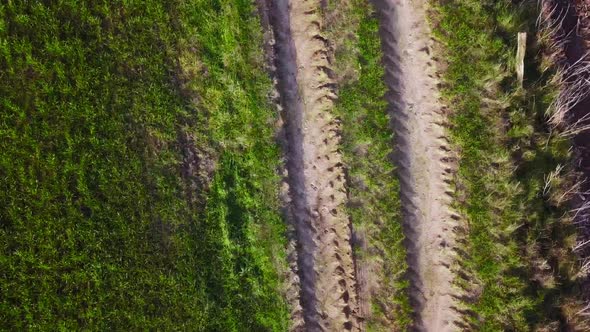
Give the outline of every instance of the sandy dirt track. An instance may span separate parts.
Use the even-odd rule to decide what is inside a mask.
[[[293,267],[299,276],[299,304],[291,304],[295,308],[301,307],[301,313],[296,309],[292,311],[293,331],[356,331],[361,329],[361,320],[358,316],[358,310],[354,260],[352,254],[350,221],[345,211],[346,193],[342,157],[339,151],[340,135],[340,123],[331,113],[336,94],[328,53],[328,43],[321,34],[320,1],[290,0],[276,0],[267,2],[275,38],[275,64],[283,117],[290,203],[288,217],[295,231],[297,264]]]
[[[436,64],[431,55],[433,43],[426,18],[426,0],[375,0],[381,20],[380,32],[382,40],[386,70],[386,82],[390,91],[387,97],[396,138],[396,160],[400,182],[406,240],[408,255],[411,301],[416,313],[414,329],[418,331],[444,332],[459,330],[454,322],[459,318],[455,309],[455,292],[451,267],[454,255],[454,229],[460,217],[449,208],[453,195],[448,184],[451,177],[453,157],[449,149],[444,128],[444,107],[440,104],[436,73]]]
[[[286,160],[288,194],[285,200],[288,206],[287,217],[294,231],[291,254],[292,282],[287,296],[292,308],[292,331],[364,331],[351,243],[351,224],[344,208],[347,199],[342,158],[340,151],[340,123],[331,112],[336,98],[336,86],[331,68],[329,43],[322,35],[321,0],[265,0],[274,36],[273,55],[283,121],[283,144]],[[395,157],[400,183],[408,257],[411,301],[416,313],[413,330],[440,332],[457,330],[456,291],[453,287],[454,231],[460,217],[450,209],[452,194],[449,183],[454,169],[454,155],[449,149],[444,127],[445,111],[439,100],[436,64],[431,55],[432,42],[426,16],[426,0],[374,0],[381,22],[380,31],[384,53],[385,79],[389,89],[387,98],[396,138]]]

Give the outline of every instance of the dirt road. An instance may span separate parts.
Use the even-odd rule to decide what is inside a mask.
[[[275,61],[284,125],[289,191],[289,219],[295,230],[297,262],[295,269],[299,277],[299,304],[291,304],[302,308],[301,319],[297,310],[293,312],[293,330],[310,331],[349,331],[362,329],[358,315],[355,270],[350,240],[351,236],[350,222],[345,210],[346,193],[342,157],[339,151],[340,137],[340,125],[331,112],[336,95],[334,82],[328,55],[328,43],[321,34],[320,1],[286,0],[267,1],[275,38]]]
[[[432,41],[426,17],[426,0],[376,0],[376,7],[380,10],[381,34],[386,70],[386,82],[390,91],[387,98],[396,137],[396,160],[401,186],[401,193],[409,268],[409,277],[411,282],[410,297],[416,313],[415,329],[421,331],[443,332],[458,330],[453,323],[458,317],[454,309],[453,273],[450,269],[453,259],[454,236],[453,229],[459,217],[449,209],[452,198],[448,183],[453,167],[451,163],[453,159],[445,138],[443,106],[440,102],[437,88],[436,63],[431,57]]]

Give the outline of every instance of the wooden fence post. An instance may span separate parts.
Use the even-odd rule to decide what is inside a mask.
[[[524,59],[526,51],[526,47],[527,33],[525,32],[518,32],[518,46],[516,58],[516,70],[519,86],[521,89],[523,85],[524,71]]]

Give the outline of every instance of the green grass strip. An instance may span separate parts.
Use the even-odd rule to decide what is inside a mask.
[[[356,232],[365,234],[367,243],[367,251],[358,247],[354,249],[358,260],[370,265],[380,264],[381,268],[368,277],[377,279],[381,289],[371,297],[372,314],[367,323],[368,330],[375,331],[405,330],[411,325],[411,309],[407,292],[408,282],[402,277],[407,269],[406,252],[402,242],[404,238],[401,221],[401,210],[399,196],[399,185],[391,158],[393,142],[393,134],[389,124],[390,119],[387,113],[387,103],[384,97],[386,90],[379,32],[379,22],[373,8],[367,1],[351,1],[345,16],[345,22],[340,22],[344,27],[334,27],[328,34],[347,33],[354,33],[354,38],[337,46],[335,69],[338,74],[354,73],[344,78],[336,105],[336,113],[342,120],[343,153],[347,168],[349,181],[349,213]]]
[[[458,207],[467,219],[466,254],[460,263],[471,275],[470,280],[463,280],[458,284],[466,289],[471,299],[462,304],[473,312],[470,322],[478,331],[525,331],[558,319],[559,295],[563,280],[562,262],[569,258],[559,257],[557,251],[565,249],[564,242],[568,231],[555,232],[568,226],[558,223],[563,211],[549,203],[543,195],[544,176],[561,164],[567,163],[569,143],[565,140],[550,136],[546,127],[544,115],[551,98],[555,96],[555,87],[547,83],[552,74],[539,72],[540,53],[536,44],[530,43],[527,58],[526,78],[524,90],[518,90],[513,68],[517,31],[527,31],[531,41],[536,37],[535,22],[538,13],[534,4],[514,5],[508,1],[483,1],[461,0],[448,2],[432,1],[436,13],[434,23],[436,35],[443,44],[442,55],[446,64],[443,93],[453,110],[451,136],[461,155],[458,174]],[[539,272],[539,261],[547,258],[554,274]],[[540,275],[558,282],[542,282]]]

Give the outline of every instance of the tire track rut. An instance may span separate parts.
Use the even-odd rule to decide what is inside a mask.
[[[443,106],[440,102],[435,64],[431,52],[433,42],[426,18],[426,0],[374,0],[381,21],[380,28],[385,68],[385,79],[389,89],[387,97],[389,109],[396,138],[396,154],[397,172],[399,177],[408,257],[410,288],[410,298],[415,311],[414,330],[439,332],[459,330],[455,322],[460,319],[455,309],[457,292],[453,286],[453,274],[451,267],[454,261],[454,230],[460,217],[450,209],[453,193],[448,184],[452,177],[454,157],[449,149],[443,124],[445,119]]]
[[[299,277],[299,304],[292,303],[292,331],[356,331],[361,329],[362,320],[358,315],[358,306],[354,263],[351,242],[351,225],[344,207],[347,198],[342,157],[339,150],[340,138],[340,122],[330,111],[336,98],[336,87],[331,69],[328,43],[321,33],[320,0],[267,0],[268,7],[275,38],[274,50],[277,82],[282,108],[283,128],[286,141],[284,145],[287,162],[289,202],[288,218],[295,231],[297,265],[292,265]]]

